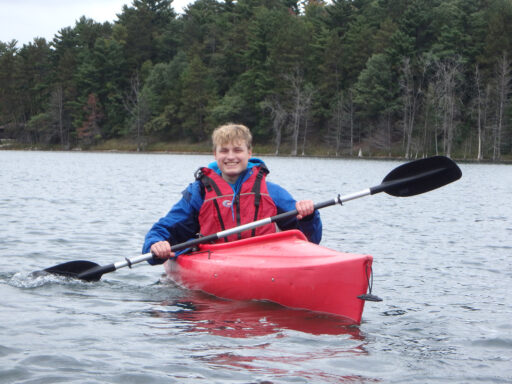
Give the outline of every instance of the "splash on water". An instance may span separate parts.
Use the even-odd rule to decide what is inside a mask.
[[[19,288],[29,289],[36,288],[48,285],[53,285],[58,284],[62,285],[79,284],[85,284],[79,280],[63,276],[52,274],[42,271],[36,271],[34,272],[19,272],[13,275],[9,281],[9,285]]]

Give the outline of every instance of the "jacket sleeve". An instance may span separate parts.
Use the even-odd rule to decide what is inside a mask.
[[[315,210],[313,214],[306,217],[301,220],[298,220],[294,217],[278,221],[277,224],[281,230],[298,229],[306,236],[309,241],[318,244],[320,243],[322,236],[322,224],[319,211]],[[267,181],[267,186],[270,196],[276,205],[278,214],[290,211],[296,209],[296,201],[287,190],[276,184]]]
[[[198,213],[202,204],[202,197],[200,193],[200,187],[199,182],[194,182],[187,187],[182,193],[182,197],[171,209],[166,215],[158,220],[152,227],[146,235],[142,251],[144,253],[149,253],[151,245],[159,241],[163,241],[168,240],[172,245],[181,243],[191,239],[199,232]]]

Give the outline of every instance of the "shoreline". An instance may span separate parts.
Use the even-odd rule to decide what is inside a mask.
[[[78,148],[70,149],[50,148],[14,146],[8,145],[0,145],[0,151],[24,151],[28,152],[32,151],[51,152],[62,152],[107,153],[132,154],[162,154],[185,155],[210,155],[211,151],[203,150],[188,151],[182,150],[146,150],[142,151],[123,149],[86,149]],[[422,158],[419,156],[408,159],[402,156],[384,156],[374,155],[370,156],[348,155],[336,155],[306,154],[304,155],[278,154],[262,151],[263,152],[253,151],[254,157],[275,157],[304,159],[305,158],[312,159],[316,158],[321,159],[360,160],[398,161],[410,161]],[[451,158],[459,163],[474,164],[483,164],[508,165],[512,164],[512,159],[506,159],[499,161],[495,161],[488,159],[479,160],[475,159],[466,159],[453,156]],[[433,154],[430,156],[436,156]]]

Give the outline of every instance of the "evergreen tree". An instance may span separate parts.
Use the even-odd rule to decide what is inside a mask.
[[[353,85],[356,82],[360,72],[364,69],[367,61],[373,55],[373,40],[376,30],[377,29],[368,23],[364,16],[360,15],[352,22],[351,22],[348,30],[343,38],[343,48],[341,59],[343,74],[345,83],[349,86]]]
[[[0,42],[0,125],[12,124],[12,129],[16,131],[16,126],[25,122],[22,111],[23,105],[19,102],[20,98],[19,92],[20,84],[23,74],[18,63],[18,50],[16,47],[17,41],[13,40],[8,43]]]
[[[208,122],[209,111],[215,106],[216,102],[215,84],[206,67],[198,56],[194,56],[181,76],[182,89],[181,105],[179,113],[185,136],[194,141],[202,141],[207,139],[212,128]]]
[[[311,138],[321,146],[326,137],[336,137],[338,154],[343,141],[356,149],[363,142],[382,152],[403,143],[406,156],[435,152],[474,157],[507,157],[512,147],[512,128],[506,66],[502,65],[501,76],[497,76],[496,63],[512,56],[512,3],[508,0],[269,0],[195,0],[178,17],[172,7],[172,0],[132,0],[132,5],[123,7],[114,24],[97,22],[83,17],[72,26],[61,28],[50,44],[40,38],[18,49],[15,41],[0,44],[0,130],[2,134],[30,143],[61,144],[63,148],[92,143],[97,140],[131,135],[131,115],[124,105],[134,88],[130,80],[137,74],[137,100],[144,100],[144,111],[151,114],[138,120],[138,132],[152,136],[152,140],[206,140],[212,127],[227,121],[238,121],[251,127],[257,142],[275,141],[276,148],[290,138],[295,151],[303,150]],[[474,86],[475,68],[478,68],[478,86]]]
[[[176,29],[174,22],[176,15],[172,7],[172,0],[133,0],[132,7],[124,6],[122,12],[118,16],[116,23],[117,27],[115,37],[124,47],[124,52],[131,74],[145,62],[150,61],[154,63],[164,59],[170,60],[176,51],[174,45],[176,42],[172,34]]]
[[[179,112],[181,105],[182,75],[187,66],[186,56],[183,52],[176,55],[170,63],[159,63],[154,66],[146,79],[143,89],[143,93],[148,102],[150,110],[153,118],[147,123],[146,130],[151,133],[156,133],[162,137],[166,138],[179,138],[183,137],[183,132],[181,128],[181,121],[179,117]]]

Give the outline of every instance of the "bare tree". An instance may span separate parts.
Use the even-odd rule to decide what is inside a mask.
[[[488,116],[492,87],[488,82],[484,89],[478,64],[475,67],[475,76],[476,96],[474,101],[477,117],[476,116],[477,128],[477,159],[478,161],[482,160],[487,146],[486,143],[486,134],[488,122]]]
[[[313,87],[308,84],[305,88],[301,105],[302,107],[302,115],[304,130],[303,129],[302,148],[302,155],[306,154],[305,153],[305,149],[307,141],[308,125],[311,116],[310,114],[314,93]]]
[[[145,123],[150,119],[150,113],[148,103],[142,92],[142,87],[138,72],[136,72],[131,79],[131,83],[130,92],[123,101],[126,109],[130,114],[132,116],[134,129],[136,135],[137,147],[137,151],[141,151],[143,146],[142,139],[143,139],[144,127]]]
[[[410,158],[412,151],[412,144],[416,115],[420,102],[420,98],[423,94],[423,88],[427,70],[430,64],[428,60],[424,59],[422,60],[421,65],[422,72],[420,77],[416,79],[415,78],[411,67],[410,58],[404,58],[401,68],[400,86],[402,90],[403,100],[403,118],[402,122],[403,126],[403,145],[405,148],[405,158]]]
[[[59,134],[60,143],[62,148],[69,148],[69,137],[68,132],[64,133],[64,112],[63,93],[63,89],[60,83],[53,91],[51,94],[50,103],[52,118],[57,125]]]
[[[310,114],[308,113],[304,118],[304,130],[302,138],[302,156],[306,155],[305,154],[305,150],[308,136],[308,128],[310,120]]]
[[[263,108],[270,110],[272,119],[272,125],[274,136],[275,154],[278,155],[279,153],[282,137],[282,130],[285,125],[288,118],[288,114],[277,97],[273,96],[266,99],[263,103]]]
[[[438,100],[438,93],[436,89],[439,86],[435,80],[426,84],[423,102],[423,134],[421,146],[422,150],[422,156],[427,157],[433,144],[435,154],[439,155],[438,140],[437,138],[440,125],[440,120],[438,108],[439,103]]]
[[[457,83],[460,72],[460,60],[456,58],[452,60],[437,62],[436,79],[436,90],[438,93],[439,109],[441,113],[441,117],[443,137],[443,152],[450,158],[452,149],[454,135],[456,127],[456,117],[458,112]]]
[[[289,81],[292,103],[292,107],[290,112],[291,122],[291,128],[292,144],[291,155],[296,156],[298,149],[298,141],[301,127],[301,123],[308,114],[311,107],[312,99],[314,92],[312,86],[305,84],[303,75],[298,68],[293,75],[284,77]]]
[[[403,129],[403,133],[402,146],[405,147],[405,158],[409,158],[410,154],[410,148],[413,128],[414,120],[414,115],[415,104],[413,78],[409,58],[404,58],[401,68],[400,87],[402,91],[403,99],[403,123],[402,121]]]
[[[346,98],[345,108],[344,108],[349,121],[349,140],[350,156],[354,155],[353,154],[354,144],[354,126],[355,106],[353,100],[353,92],[352,88],[348,90],[348,94]]]
[[[505,109],[508,103],[511,89],[511,63],[505,52],[504,52],[498,61],[496,68],[497,93],[496,108],[496,121],[493,138],[493,161],[499,161],[501,157],[501,146],[502,134],[504,130],[505,121],[504,120]]]
[[[291,122],[292,142],[292,146],[291,155],[296,156],[297,152],[298,137],[299,133],[301,116],[301,103],[303,84],[304,80],[302,75],[297,68],[294,75],[285,77],[289,80],[291,84],[291,89],[293,104],[293,108],[291,114]]]
[[[482,116],[483,128],[482,135],[483,133],[482,144],[482,159],[484,154],[488,148],[488,131],[490,123],[489,122],[489,115],[492,102],[492,97],[493,89],[492,84],[488,82],[485,88],[485,91],[483,95],[483,105]]]
[[[334,127],[330,135],[329,133],[328,141],[334,143],[335,151],[335,156],[339,156],[342,144],[342,136],[345,117],[344,114],[345,111],[344,106],[344,96],[342,91],[337,93],[332,110],[331,126]]]
[[[350,89],[346,91],[338,91],[336,94],[331,107],[331,116],[328,127],[328,131],[326,139],[329,145],[334,147],[336,157],[341,154],[343,148],[349,148],[350,154],[352,157],[354,148],[354,121],[355,109],[352,96],[352,90]]]
[[[477,94],[476,98],[477,118],[477,143],[478,147],[477,154],[477,159],[478,161],[482,160],[482,147],[483,135],[482,112],[482,99],[481,80],[480,76],[479,67],[477,63],[475,66],[475,83]]]

